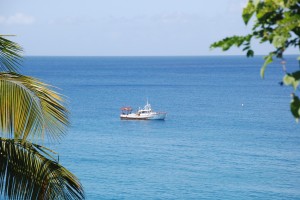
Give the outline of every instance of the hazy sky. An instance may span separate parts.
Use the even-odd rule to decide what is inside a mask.
[[[24,47],[26,55],[43,55],[122,56],[173,55],[214,55],[243,54],[238,48],[224,54],[219,50],[210,51],[209,46],[215,41],[234,34],[244,34],[251,28],[244,25],[241,16],[242,9],[248,0],[131,0],[38,0],[0,0],[0,34],[16,34],[17,37],[12,38]],[[256,49],[258,54],[266,54],[271,48],[265,47]]]

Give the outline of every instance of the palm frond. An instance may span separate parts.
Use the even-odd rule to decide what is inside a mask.
[[[60,95],[52,90],[50,86],[38,80],[28,76],[24,76],[13,72],[7,73],[0,73],[0,131],[7,137],[26,140],[29,135],[33,139],[43,138],[45,134],[50,139],[58,139],[65,134],[65,127],[69,124],[68,117],[68,111],[62,104],[63,100]]]
[[[51,200],[58,199],[84,199],[84,194],[82,186],[76,177],[66,169],[54,160],[48,158],[45,154],[46,150],[40,151],[41,146],[28,142],[23,142],[19,140],[0,138],[0,194],[5,197],[11,199],[47,199]]]
[[[4,38],[5,35],[0,35],[0,71],[11,71],[16,72],[22,60],[22,55],[21,55],[23,51],[22,47],[20,46],[16,43]]]

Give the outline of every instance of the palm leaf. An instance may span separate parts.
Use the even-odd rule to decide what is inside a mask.
[[[13,72],[7,73],[0,73],[0,131],[6,136],[17,139],[21,138],[25,141],[29,135],[33,139],[38,139],[43,138],[46,133],[49,139],[58,139],[65,134],[65,129],[68,124],[68,110],[62,105],[63,99],[59,94],[50,89],[52,87],[38,80],[28,76],[24,76]]]
[[[52,153],[44,149],[41,151],[42,147],[38,145],[28,142],[23,142],[19,140],[0,138],[0,194],[5,197],[11,199],[50,199],[48,200],[57,199],[84,199],[84,194],[82,186],[76,177],[66,169],[54,160],[46,156]]]
[[[12,71],[16,72],[18,67],[19,67],[22,60],[22,58],[21,54],[23,51],[22,47],[20,46],[16,43],[4,38],[4,35],[0,35],[0,71]]]

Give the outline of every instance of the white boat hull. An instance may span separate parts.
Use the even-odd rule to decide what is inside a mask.
[[[121,119],[128,120],[164,120],[166,116],[166,113],[161,112],[159,113],[155,113],[139,114],[141,115],[133,113],[131,114],[121,114],[120,117]]]

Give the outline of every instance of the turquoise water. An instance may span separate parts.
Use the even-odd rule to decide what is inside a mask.
[[[300,124],[296,124],[289,111],[290,94],[293,89],[279,86],[283,74],[278,60],[267,69],[265,81],[259,77],[259,69],[263,62],[262,57],[250,59],[236,56],[230,57],[27,57],[22,73],[39,78],[60,88],[59,92],[67,96],[69,108],[71,112],[71,126],[66,137],[58,144],[45,144],[59,153],[61,163],[79,177],[85,189],[87,199],[227,199],[231,200],[250,199],[300,199]],[[120,107],[130,105],[134,108],[145,106],[147,97],[154,110],[169,112],[165,121],[121,121],[119,117]],[[297,69],[298,65],[294,56],[287,57],[288,70]]]

